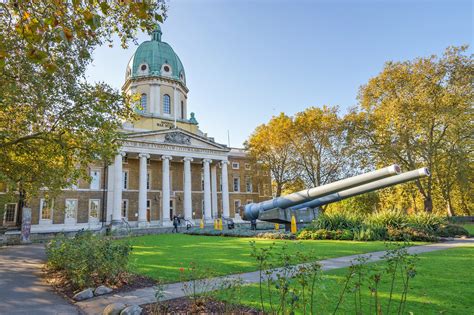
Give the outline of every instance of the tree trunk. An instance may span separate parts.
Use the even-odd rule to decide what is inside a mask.
[[[455,213],[453,208],[452,207],[451,201],[449,196],[448,195],[447,206],[447,213],[449,217],[451,217],[455,216]]]
[[[17,211],[16,226],[20,228],[21,228],[22,222],[22,210],[25,205],[26,207],[25,192],[21,187],[21,184],[20,186],[19,193],[18,206]]]
[[[431,213],[433,209],[433,205],[431,196],[429,195],[425,197],[424,202],[424,210],[429,213]]]
[[[281,196],[282,188],[282,184],[278,183],[276,189],[276,197],[280,197]]]

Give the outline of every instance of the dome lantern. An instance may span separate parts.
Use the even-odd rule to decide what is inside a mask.
[[[157,23],[157,25],[153,31],[152,33],[152,37],[151,37],[153,41],[156,41],[161,42],[161,37],[162,33],[161,28]]]

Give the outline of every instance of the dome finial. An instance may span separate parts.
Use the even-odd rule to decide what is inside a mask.
[[[152,40],[155,41],[161,41],[161,37],[162,33],[161,28],[159,25],[158,23],[152,33]]]

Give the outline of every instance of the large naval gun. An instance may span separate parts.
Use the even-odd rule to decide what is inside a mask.
[[[304,190],[270,200],[265,201],[258,203],[251,203],[241,207],[240,212],[242,218],[249,221],[258,220],[276,223],[284,224],[288,227],[294,215],[297,223],[309,223],[317,217],[319,213],[319,207],[351,197],[425,177],[431,175],[426,167],[403,173],[398,165],[392,165],[381,169],[341,180],[328,184]]]

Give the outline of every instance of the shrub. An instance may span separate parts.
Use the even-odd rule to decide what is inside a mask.
[[[442,237],[449,237],[464,236],[468,237],[469,235],[469,231],[468,231],[463,227],[458,225],[452,224],[444,224],[439,227],[436,232],[436,235]]]
[[[437,240],[437,237],[430,233],[425,230],[411,227],[397,228],[392,227],[388,227],[387,230],[388,239],[392,241],[407,241],[405,242],[414,241],[427,241],[431,242]]]
[[[338,213],[331,213],[325,214],[327,213],[320,214],[316,220],[312,224],[312,228],[315,230],[323,229],[330,230],[336,230],[353,229],[359,227],[362,223],[362,217],[344,212]]]
[[[382,211],[376,212],[369,216],[363,222],[371,226],[387,227],[391,226],[392,227],[401,228],[406,226],[408,222],[407,221],[407,215],[401,211],[395,210],[386,210]]]
[[[439,229],[440,226],[447,224],[447,220],[446,217],[430,213],[424,212],[420,212],[407,216],[407,223],[411,226],[415,228],[421,229],[433,232]]]
[[[298,233],[296,238],[299,240],[309,240],[313,239],[313,232],[314,231],[310,230],[303,229]]]
[[[294,234],[285,232],[266,232],[264,233],[258,233],[256,236],[256,237],[264,239],[272,239],[291,240],[296,239],[296,237]]]
[[[130,244],[125,241],[115,241],[108,237],[93,234],[88,232],[78,234],[73,238],[67,238],[62,235],[57,236],[46,245],[47,265],[50,269],[63,272],[70,281],[74,288],[84,288],[96,284],[109,283],[113,284],[117,282],[121,274],[127,270],[128,260],[131,249]]]
[[[383,240],[387,239],[387,228],[383,226],[373,225],[364,225],[359,228],[354,230],[354,240],[363,241],[370,241]]]
[[[336,232],[336,236],[338,240],[353,240],[354,238],[354,233],[350,230],[346,229],[344,230],[337,230]]]

